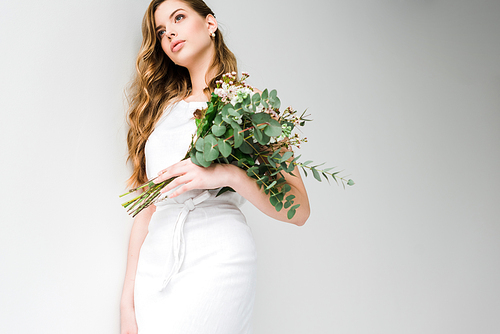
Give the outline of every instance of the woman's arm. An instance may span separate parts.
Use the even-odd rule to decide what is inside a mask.
[[[275,208],[269,201],[269,195],[265,194],[262,188],[257,185],[256,180],[248,176],[246,172],[240,168],[229,164],[231,170],[227,172],[233,175],[230,178],[229,186],[250,202],[261,211],[271,217],[285,222],[289,222],[299,226],[304,225],[308,218],[310,213],[310,208],[306,190],[301,178],[300,172],[296,166],[293,172],[294,176],[284,172],[283,174],[287,182],[291,187],[291,191],[287,192],[287,196],[291,195],[295,195],[294,204],[301,204],[292,219],[288,219],[287,214],[287,210],[283,209],[278,213]]]
[[[304,225],[310,213],[310,209],[307,194],[298,169],[296,167],[293,172],[294,176],[287,173],[283,173],[286,180],[292,189],[287,194],[296,196],[294,204],[301,204],[292,220],[287,219],[287,210],[283,209],[278,213],[269,201],[269,195],[266,195],[263,190],[259,188],[255,180],[247,175],[244,170],[236,166],[228,164],[212,164],[209,168],[200,167],[192,163],[190,159],[186,159],[160,172],[160,176],[154,181],[158,183],[175,176],[179,176],[162,190],[162,192],[167,192],[180,185],[185,184],[168,196],[171,198],[177,196],[186,191],[194,189],[213,189],[226,186],[231,187],[255,206],[264,213],[273,218],[300,226]]]
[[[148,232],[148,228],[151,217],[156,209],[153,204],[139,213],[135,218],[131,232],[129,243],[125,279],[122,294],[120,307],[121,315],[121,334],[137,333],[137,327],[135,319],[134,300],[134,289],[136,272],[139,254],[140,249]]]

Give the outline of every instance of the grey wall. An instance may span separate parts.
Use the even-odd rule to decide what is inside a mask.
[[[284,104],[309,110],[314,120],[303,129],[310,142],[300,150],[304,158],[337,166],[357,182],[349,189],[305,179],[312,205],[312,216],[303,228],[271,220],[247,204],[243,207],[257,242],[259,257],[258,293],[255,312],[255,333],[498,333],[500,329],[500,260],[500,208],[499,204],[500,171],[500,1],[263,1],[233,1],[213,0],[208,2],[216,13],[229,44],[256,88],[277,88]],[[2,1],[0,5],[0,173],[2,189],[0,200],[0,333],[118,333],[120,292],[124,273],[126,248],[132,220],[121,210],[119,197],[129,172],[124,162],[126,156],[123,90],[131,77],[140,39],[140,22],[148,1]]]

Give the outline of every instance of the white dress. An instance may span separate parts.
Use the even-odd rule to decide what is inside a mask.
[[[140,334],[244,334],[252,332],[252,315],[256,283],[256,251],[252,234],[239,207],[245,200],[235,192],[227,192],[215,198],[217,190],[193,190],[174,198],[159,202],[149,224],[149,231],[141,248],[136,277],[134,295],[136,318]],[[180,101],[167,109],[147,141],[145,149],[148,179],[156,176],[158,172],[184,158],[196,128],[192,113],[198,108],[205,107],[206,102],[190,102]]]

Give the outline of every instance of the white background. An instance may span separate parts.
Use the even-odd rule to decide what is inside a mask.
[[[294,333],[500,333],[500,195],[500,1],[406,1],[402,0],[356,1],[245,1],[209,0],[228,43],[256,88],[277,88],[283,104],[309,110],[314,120],[303,129],[310,142],[301,149],[302,158],[340,167],[356,181],[356,186],[345,189],[309,178],[305,179],[312,205],[312,216],[303,228],[271,220],[247,204],[243,207],[257,243],[259,258],[258,290],[255,311],[255,334]],[[140,24],[148,1],[3,0],[0,4],[0,178],[0,333],[119,333],[119,303],[131,220],[126,214],[117,195],[123,192],[130,172],[126,165],[125,87],[133,75],[135,58],[141,41]]]

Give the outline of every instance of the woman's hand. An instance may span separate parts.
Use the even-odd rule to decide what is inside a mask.
[[[121,329],[120,333],[123,334],[137,334],[138,332],[138,328],[136,322],[135,313],[133,308],[129,308],[123,309],[122,307],[121,314]]]
[[[162,189],[162,193],[167,192],[182,184],[184,184],[167,197],[171,198],[175,197],[189,190],[198,189],[214,189],[230,185],[232,173],[234,173],[234,168],[239,168],[232,165],[215,163],[208,167],[201,167],[194,164],[190,159],[185,159],[159,172],[159,177],[153,182],[160,183],[173,177],[177,177],[169,184]]]

